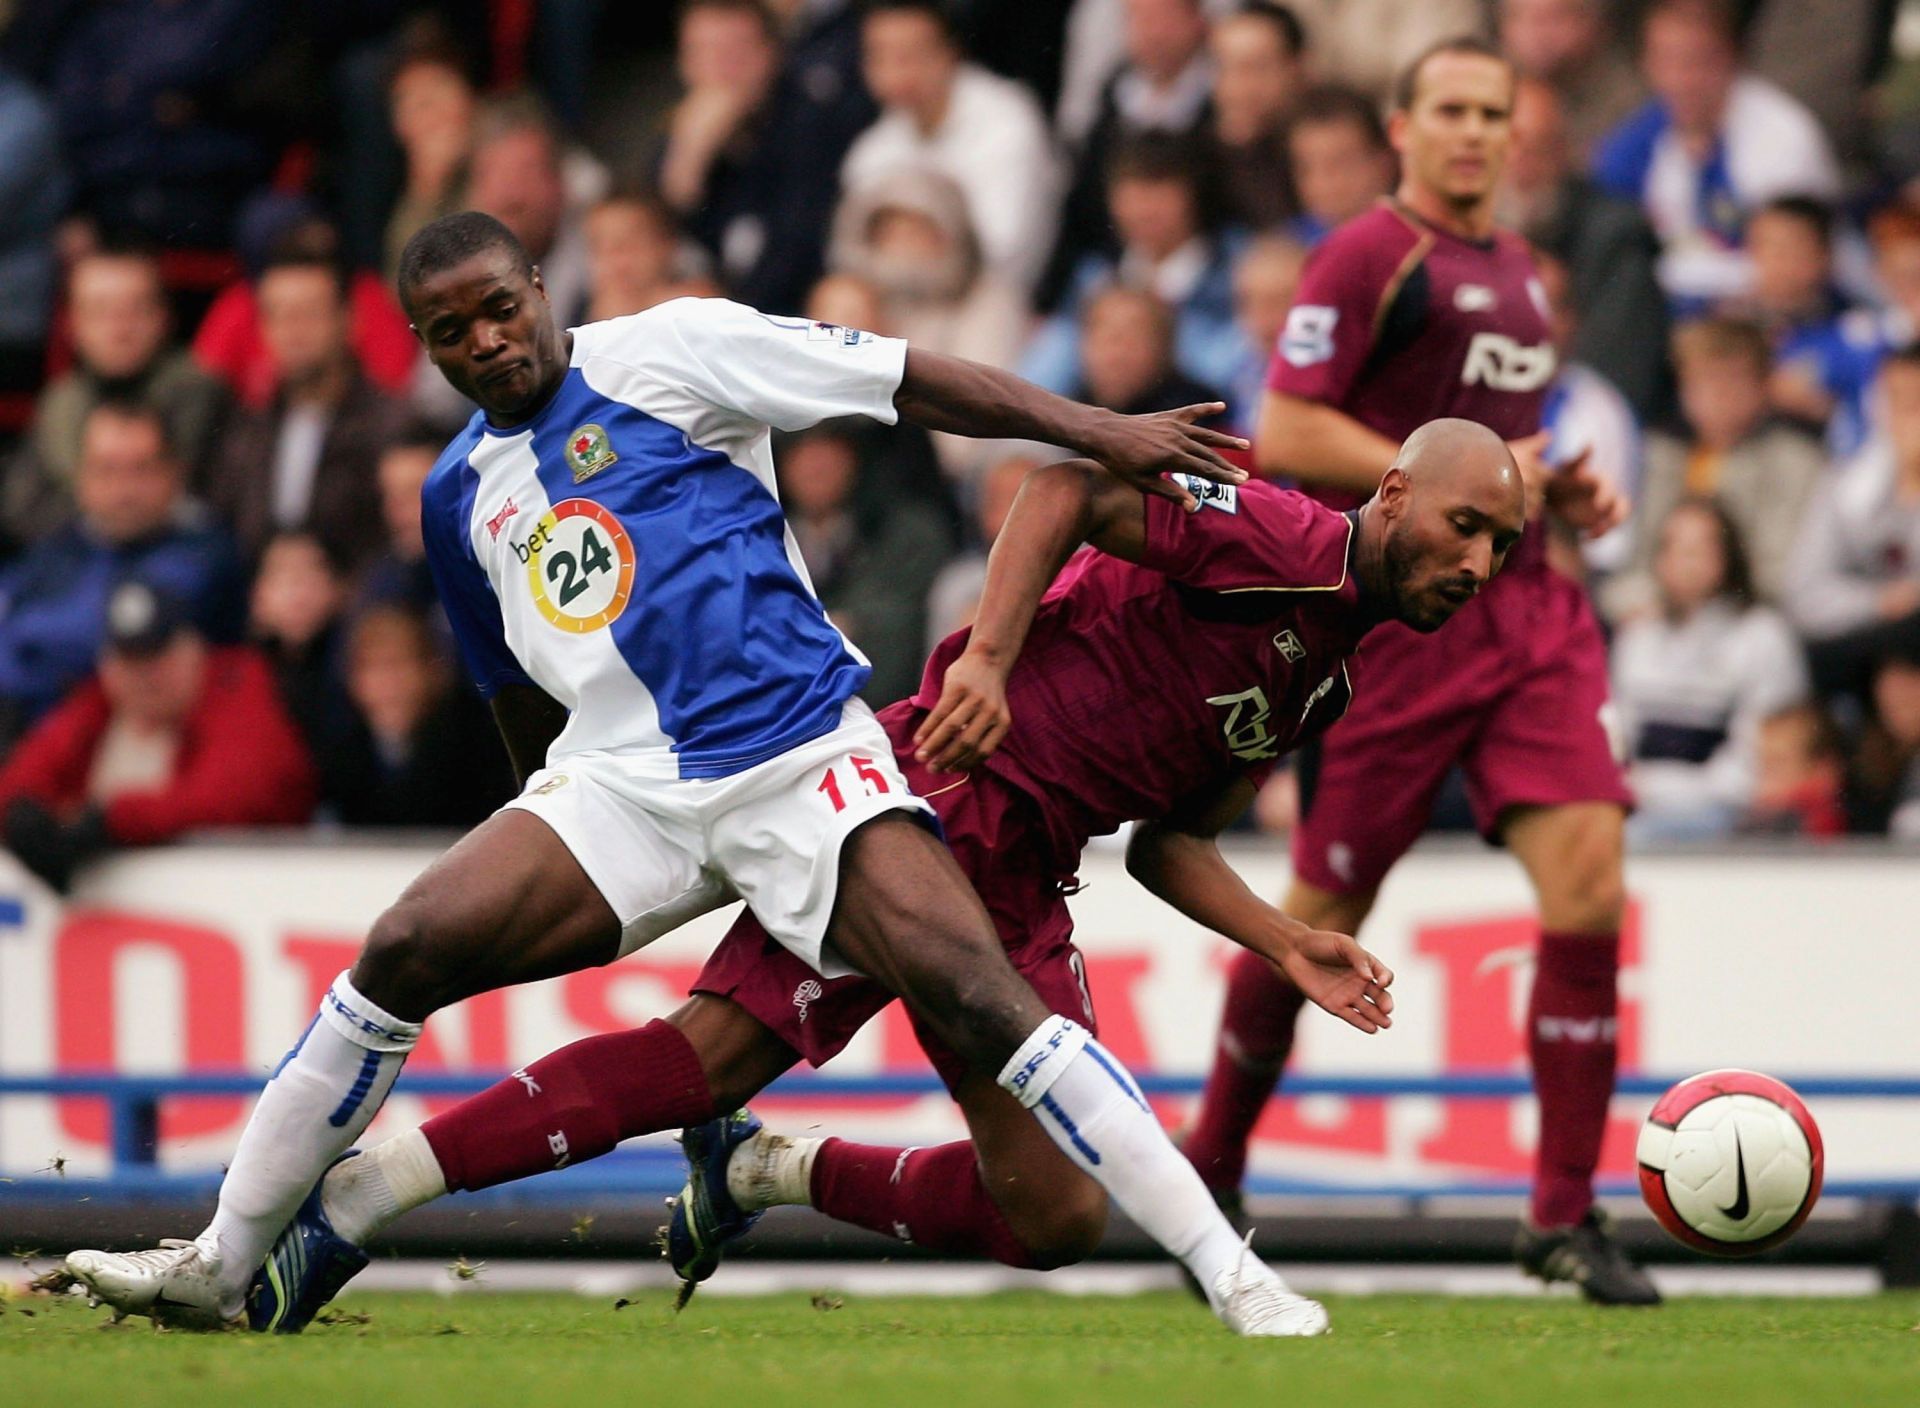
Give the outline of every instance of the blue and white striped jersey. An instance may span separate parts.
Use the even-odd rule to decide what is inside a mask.
[[[682,298],[634,315],[575,328],[570,370],[558,392],[534,419],[508,431],[494,429],[479,412],[439,459],[423,488],[423,529],[428,559],[466,664],[483,695],[509,682],[533,682],[572,711],[550,757],[590,751],[621,755],[647,775],[705,779],[733,774],[829,731],[870,672],[866,660],[825,617],[777,501],[769,428],[799,429],[831,417],[860,413],[891,424],[906,351],[904,342],[832,325],[767,316],[727,300]]]

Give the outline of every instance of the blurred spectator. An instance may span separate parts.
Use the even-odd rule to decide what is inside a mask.
[[[1877,210],[1867,223],[1875,277],[1888,302],[1881,308],[1855,308],[1841,316],[1837,328],[1838,344],[1827,366],[1828,388],[1835,400],[1828,426],[1828,445],[1835,455],[1843,458],[1854,454],[1873,431],[1879,418],[1872,395],[1879,363],[1886,355],[1920,337],[1920,209],[1900,201]]]
[[[221,378],[244,406],[258,408],[272,402],[281,372],[263,336],[256,284],[268,266],[291,260],[338,263],[341,257],[339,231],[303,198],[278,198],[255,204],[242,224],[241,253],[248,275],[224,288],[208,309],[193,340],[193,356],[203,368]],[[383,391],[402,395],[412,383],[419,357],[419,344],[394,294],[378,274],[362,269],[350,275],[350,343],[369,380]],[[257,217],[261,230],[249,232]]]
[[[305,745],[282,705],[265,662],[251,646],[209,646],[180,603],[140,582],[127,582],[112,595],[97,675],[69,695],[23,739],[0,770],[0,816],[8,849],[57,890],[65,890],[77,865],[117,847],[161,844],[203,827],[291,824],[306,821],[314,802],[314,773]]]
[[[197,473],[211,453],[227,401],[220,384],[197,367],[187,352],[168,345],[169,312],[156,261],[141,252],[101,251],[82,256],[69,277],[69,311],[74,367],[48,385],[39,399],[30,436],[0,485],[0,518],[8,535],[25,542],[37,541],[64,524],[73,514],[73,482],[85,425],[94,408],[109,399],[149,406],[165,419],[168,438],[191,473]]]
[[[582,321],[596,321],[640,312],[680,293],[681,248],[678,229],[670,209],[656,196],[622,191],[604,197],[588,210],[584,223],[589,265],[589,294]]]
[[[1208,27],[1200,0],[1122,0],[1124,46],[1119,67],[1106,78],[1093,121],[1075,153],[1059,233],[1048,261],[1038,300],[1049,311],[1057,306],[1077,266],[1090,255],[1114,252],[1109,226],[1111,161],[1118,146],[1144,133],[1155,133],[1199,139],[1209,124],[1214,71],[1207,45]]]
[[[1582,168],[1599,138],[1619,124],[1643,101],[1645,89],[1624,46],[1613,31],[1606,0],[1499,0],[1499,44],[1520,77],[1550,87],[1563,115],[1569,162]]]
[[[314,532],[341,561],[358,565],[381,548],[375,467],[380,447],[394,434],[403,418],[404,404],[379,392],[365,376],[349,345],[351,314],[343,273],[331,262],[293,255],[264,270],[257,286],[262,340],[280,371],[279,389],[267,407],[240,412],[227,433],[207,484],[207,498],[233,529],[244,552],[255,556],[276,530],[299,528]]]
[[[1624,394],[1644,423],[1664,419],[1672,402],[1672,381],[1666,355],[1668,312],[1655,270],[1660,251],[1647,221],[1635,204],[1606,193],[1574,167],[1566,131],[1563,105],[1554,88],[1537,80],[1523,79],[1515,85],[1506,181],[1499,198],[1501,218],[1566,267],[1571,282],[1570,301],[1580,312],[1568,355],[1599,372]]]
[[[73,484],[76,517],[64,527],[36,544],[0,574],[0,749],[93,669],[104,631],[107,600],[119,584],[133,577],[172,594],[215,639],[231,639],[238,627],[239,568],[228,537],[186,498],[186,471],[173,448],[164,416],[152,406],[109,400],[96,405],[85,418]]]
[[[423,616],[398,607],[382,605],[360,615],[349,628],[345,649],[347,689],[355,712],[345,732],[331,739],[320,756],[322,801],[341,822],[350,826],[471,827],[514,795],[506,755],[484,706],[471,691],[455,686],[455,675]]]
[[[1240,371],[1227,389],[1230,421],[1236,432],[1251,439],[1255,430],[1270,365],[1296,291],[1308,252],[1301,244],[1282,235],[1265,235],[1252,240],[1236,260],[1233,276],[1235,318],[1245,342]]]
[[[1848,389],[1857,360],[1839,330],[1847,308],[1833,282],[1833,214],[1824,204],[1812,198],[1789,196],[1773,199],[1754,213],[1747,230],[1747,247],[1753,270],[1752,291],[1736,307],[1760,323],[1772,343],[1775,369],[1768,385],[1774,411],[1820,430],[1834,413],[1838,394]]]
[[[0,390],[25,390],[37,385],[56,294],[55,229],[67,206],[71,187],[59,148],[54,116],[36,89],[13,71],[0,64]]]
[[[1220,170],[1223,218],[1251,229],[1266,229],[1293,215],[1296,210],[1286,138],[1286,122],[1305,84],[1304,32],[1291,10],[1270,0],[1246,0],[1241,7],[1212,22],[1207,39],[1215,71],[1211,133]]]
[[[401,250],[412,235],[431,221],[459,209],[473,137],[477,99],[471,79],[457,54],[442,44],[405,47],[396,60],[388,86],[388,107],[393,135],[404,156],[404,183],[384,231],[382,265],[389,279],[396,273]]]
[[[882,108],[882,116],[853,143],[840,170],[841,185],[849,191],[870,188],[909,166],[931,168],[949,176],[963,189],[987,267],[1025,294],[1034,286],[1052,243],[1058,213],[1059,172],[1045,120],[1031,93],[966,61],[938,0],[876,0],[864,10],[863,61],[866,84]]]
[[[1629,779],[1638,807],[1628,824],[1629,836],[1641,841],[1709,839],[1729,835],[1755,801],[1759,768],[1758,745],[1762,721],[1806,698],[1806,674],[1798,643],[1781,616],[1754,604],[1739,534],[1728,514],[1712,499],[1686,499],[1661,520],[1653,566],[1660,611],[1623,626],[1613,644],[1611,668],[1613,701],[1620,711],[1628,740]]]
[[[1688,432],[1685,438],[1659,433],[1649,436],[1642,490],[1633,518],[1633,547],[1629,570],[1608,584],[1601,595],[1609,616],[1617,620],[1648,609],[1654,595],[1650,576],[1658,526],[1684,497],[1717,497],[1740,532],[1758,600],[1784,603],[1791,614],[1801,590],[1790,582],[1788,564],[1808,501],[1821,477],[1825,460],[1818,442],[1804,432],[1769,417],[1766,391],[1771,364],[1765,336],[1755,324],[1738,320],[1709,319],[1681,326],[1673,338],[1681,404]]]
[[[1345,87],[1323,86],[1308,91],[1299,101],[1288,127],[1287,144],[1293,189],[1300,211],[1287,225],[1287,232],[1310,248],[1347,220],[1366,211],[1392,191],[1397,175],[1397,160],[1376,106],[1365,95]]]
[[[906,697],[918,685],[926,633],[926,602],[930,585],[953,550],[950,525],[916,496],[891,491],[904,472],[885,458],[901,451],[904,443],[886,433],[889,428],[838,419],[775,440],[782,501],[809,576],[829,615],[869,659],[874,672],[862,695],[877,705]]]
[[[985,582],[987,557],[1028,473],[1060,456],[1046,447],[1024,442],[998,442],[989,446],[985,466],[972,482],[971,520],[966,548],[943,566],[928,592],[926,646],[929,653],[949,635],[972,624]]]
[[[880,291],[871,281],[858,275],[835,273],[822,277],[809,292],[803,311],[810,320],[837,326],[868,330],[890,337],[894,334],[885,312]]]
[[[711,252],[729,292],[753,306],[784,313],[794,312],[821,266],[839,166],[855,136],[873,120],[874,106],[850,71],[851,18],[837,13],[796,19],[795,47],[783,62],[782,39],[775,16],[760,0],[696,0],[682,10],[678,34],[678,71],[685,92],[674,108],[653,170],[660,192],[691,234]]]
[[[581,218],[584,205],[604,192],[605,174],[583,156],[572,163],[562,134],[538,100],[522,96],[491,100],[477,113],[466,204],[500,219],[523,244],[539,270],[549,299],[565,326],[577,321],[587,294],[587,253]],[[435,382],[442,379],[423,365],[423,373]]]
[[[1023,376],[1064,394],[1078,379],[1080,322],[1086,302],[1114,281],[1152,292],[1176,312],[1174,359],[1183,374],[1213,386],[1230,385],[1241,369],[1245,346],[1233,319],[1232,271],[1237,242],[1232,235],[1215,235],[1207,228],[1197,150],[1191,141],[1143,134],[1116,148],[1109,175],[1110,214],[1121,245],[1118,258],[1090,254],[1077,269],[1061,307],[1035,335],[1020,366]]]
[[[10,55],[50,98],[57,114],[66,159],[77,184],[77,205],[109,237],[136,236],[162,245],[204,249],[229,248],[240,203],[266,178],[275,155],[271,123],[258,120],[274,99],[258,82],[279,18],[276,7],[249,0],[131,0],[76,6],[61,0],[23,0],[14,6],[7,38]]]
[[[1316,56],[1316,70],[1323,79],[1360,89],[1377,104],[1386,102],[1395,78],[1417,57],[1437,42],[1463,35],[1488,36],[1487,8],[1483,0],[1295,0],[1295,7],[1306,26],[1310,48]]]
[[[1557,372],[1549,387],[1541,415],[1542,428],[1552,433],[1547,452],[1548,462],[1562,466],[1585,454],[1588,468],[1613,485],[1631,505],[1640,495],[1644,453],[1639,423],[1622,393],[1601,372],[1576,358],[1581,311],[1574,305],[1567,268],[1551,255],[1537,250],[1535,263],[1547,306],[1549,330],[1558,359]],[[1576,549],[1585,569],[1604,576],[1625,567],[1632,547],[1632,524],[1624,523],[1598,539],[1582,540],[1575,549],[1568,536],[1555,535],[1549,549],[1577,578],[1582,568],[1569,560]]]
[[[1815,705],[1808,703],[1781,710],[1760,721],[1756,750],[1756,778],[1753,799],[1739,829],[1749,833],[1829,838],[1846,833],[1848,822],[1845,803],[1846,761],[1841,742],[1829,718]]]
[[[1881,661],[1874,675],[1872,694],[1877,727],[1862,750],[1860,811],[1863,829],[1886,833],[1904,841],[1920,841],[1920,652],[1909,648],[1893,652]]]
[[[1085,303],[1081,321],[1080,378],[1070,394],[1077,400],[1127,414],[1144,414],[1223,399],[1218,391],[1181,374],[1173,364],[1174,317],[1169,307],[1148,290],[1116,284],[1099,291]]]
[[[1809,640],[1809,660],[1817,690],[1824,696],[1843,694],[1865,697],[1877,662],[1898,650],[1920,655],[1920,344],[1889,355],[1880,368],[1877,390],[1885,426],[1854,457],[1824,478],[1814,495],[1794,543],[1785,596],[1786,609]]]
[[[277,533],[267,542],[250,594],[249,634],[268,660],[283,702],[315,756],[322,757],[329,742],[347,728],[350,712],[340,673],[340,627],[347,589],[343,568],[317,537],[298,531]]]
[[[1641,66],[1654,99],[1603,138],[1593,160],[1596,179],[1610,192],[1642,203],[1664,248],[1660,271],[1663,287],[1676,302],[1717,299],[1744,292],[1751,276],[1741,249],[1745,217],[1775,195],[1799,193],[1830,199],[1839,195],[1839,171],[1826,138],[1812,114],[1776,86],[1743,70],[1730,6],[1717,0],[1654,0],[1642,30]]]
[[[1746,0],[1743,40],[1751,69],[1779,85],[1812,112],[1834,144],[1842,164],[1850,167],[1866,155],[1871,127],[1885,123],[1885,111],[1870,93],[1891,54],[1895,21],[1903,6],[1888,0]]]
[[[911,168],[898,171],[875,186],[848,191],[836,215],[828,256],[832,269],[868,280],[885,304],[882,319],[892,334],[927,349],[1008,368],[1015,363],[1028,330],[1029,317],[1023,296],[1001,276],[985,267],[963,190],[936,170]]]
[[[421,499],[424,482],[445,446],[444,440],[426,426],[411,425],[400,428],[380,449],[376,473],[385,535],[384,551],[363,566],[355,594],[356,603],[398,605],[426,613],[440,631],[446,630],[437,595],[426,562],[421,526]]]

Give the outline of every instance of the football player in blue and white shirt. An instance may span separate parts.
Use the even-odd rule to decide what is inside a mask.
[[[824,616],[777,504],[769,434],[854,412],[968,435],[1028,438],[1072,447],[1142,490],[1193,504],[1171,469],[1229,482],[1241,478],[1216,452],[1245,442],[1194,424],[1221,406],[1129,418],[1058,399],[1008,374],[860,331],[764,315],[724,300],[678,299],[642,313],[563,332],[524,249],[498,221],[469,211],[427,225],[402,252],[398,291],[434,364],[482,409],[442,455],[422,493],[428,557],[469,671],[491,704],[525,790],[416,879],[382,918],[263,1092],[231,1161],[213,1222],[196,1240],[128,1254],[76,1251],[67,1267],[100,1301],[184,1326],[277,1328],[293,1300],[316,1304],[313,1279],[352,1274],[312,1189],[376,1113],[432,1011],[479,992],[609,962],[702,912],[743,898],[770,934],[824,977],[864,972],[915,1006],[943,1040],[1034,1114],[1055,1143],[1195,1274],[1221,1319],[1243,1335],[1317,1334],[1327,1318],[1247,1252],[1117,1061],[1083,1028],[1051,1011],[1009,964],[993,926],[896,766],[888,739],[856,694],[868,665]],[[657,1067],[677,1083],[703,1080],[695,1050],[671,1023],[657,1022]],[[296,1214],[304,1254],[261,1262]]]

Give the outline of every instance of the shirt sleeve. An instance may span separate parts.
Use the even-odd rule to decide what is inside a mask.
[[[456,523],[459,501],[447,505],[434,475],[423,491],[422,535],[429,569],[463,662],[481,697],[490,699],[503,684],[532,683],[506,642],[499,602],[490,583],[457,532],[465,522]]]
[[[830,418],[860,414],[890,425],[898,420],[894,400],[904,373],[906,341],[838,325],[769,315],[725,299],[685,299],[661,306],[651,331],[665,331],[667,345],[650,349],[649,357],[671,356],[671,374],[695,396],[718,408],[782,430],[800,430]]]
[[[1378,275],[1373,247],[1352,236],[1344,240],[1337,234],[1320,247],[1305,267],[1268,373],[1269,390],[1323,404],[1338,405],[1344,401],[1373,347],[1376,317],[1392,275]]]
[[[1346,518],[1300,495],[1257,480],[1236,486],[1217,484],[1189,475],[1173,475],[1200,503],[1191,513],[1170,500],[1151,495],[1144,500],[1147,514],[1146,548],[1139,563],[1187,585],[1208,591],[1334,590],[1345,583],[1350,526]]]

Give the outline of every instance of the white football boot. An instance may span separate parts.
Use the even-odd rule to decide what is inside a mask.
[[[87,1291],[90,1304],[105,1304],[113,1310],[116,1322],[130,1314],[146,1315],[170,1329],[218,1330],[245,1326],[244,1314],[222,1315],[217,1262],[209,1259],[197,1243],[181,1239],[163,1239],[157,1249],[125,1253],[82,1250],[68,1254],[64,1267]]]
[[[1237,1334],[1249,1337],[1308,1337],[1329,1333],[1330,1325],[1325,1308],[1315,1301],[1292,1292],[1281,1277],[1250,1252],[1251,1233],[1234,1265],[1217,1274],[1210,1299],[1216,1316]]]

